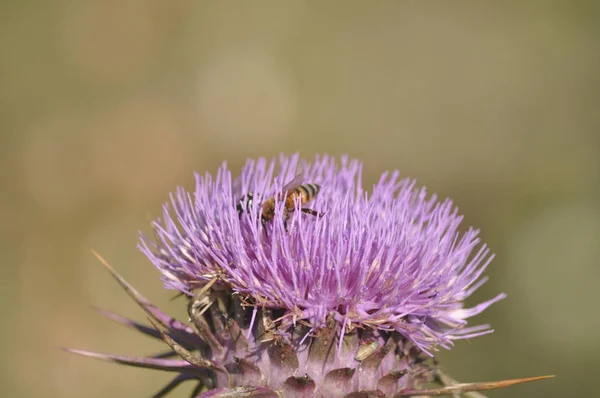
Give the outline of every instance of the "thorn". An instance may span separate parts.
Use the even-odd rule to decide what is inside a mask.
[[[488,390],[507,387],[518,384],[547,379],[555,377],[554,375],[547,375],[545,376],[541,376],[506,380],[490,382],[464,383],[457,384],[440,388],[416,390],[407,390],[401,391],[393,396],[395,398],[417,396],[425,395],[432,396],[444,396],[449,395],[462,394],[471,392]]]

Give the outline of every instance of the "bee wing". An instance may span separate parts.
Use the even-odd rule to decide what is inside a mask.
[[[293,179],[287,183],[285,185],[282,189],[282,191],[284,194],[288,191],[290,191],[303,184],[304,178],[304,174],[300,171]]]

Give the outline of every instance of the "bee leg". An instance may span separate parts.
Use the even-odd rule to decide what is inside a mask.
[[[308,214],[318,217],[322,217],[324,214],[325,213],[320,213],[314,210],[306,208],[302,208],[301,211]]]

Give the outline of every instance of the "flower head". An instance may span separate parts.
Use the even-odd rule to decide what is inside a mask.
[[[369,195],[361,182],[362,163],[343,157],[339,163],[332,157],[318,157],[311,163],[300,161],[297,155],[273,160],[248,161],[236,180],[224,164],[214,179],[211,175],[197,176],[194,196],[180,188],[165,207],[162,220],[155,223],[156,239],[142,238],[141,249],[164,275],[165,287],[179,290],[187,294],[197,287],[217,277],[222,285],[245,297],[254,305],[283,311],[280,322],[285,327],[304,320],[314,331],[323,328],[329,315],[343,327],[341,331],[364,328],[398,332],[424,351],[430,352],[438,346],[450,348],[454,340],[482,335],[492,331],[486,326],[467,327],[467,319],[505,296],[501,295],[471,308],[464,308],[463,302],[486,280],[481,276],[492,257],[485,245],[481,245],[476,230],[470,229],[462,235],[457,231],[462,218],[450,200],[439,202],[435,195],[430,196],[412,180],[399,178],[399,172],[384,173]],[[275,204],[275,217],[267,223],[261,222],[261,203],[272,197],[285,198],[295,187],[285,186],[295,179],[305,184],[314,183],[323,188],[306,206],[324,214],[320,218],[301,211],[303,201],[296,199],[291,212],[284,199]],[[249,193],[253,199],[239,206]]]
[[[111,319],[168,343],[172,351],[155,356],[136,358],[72,350],[76,353],[125,364],[175,372],[177,377],[155,396],[163,396],[186,379],[198,382],[193,394],[199,397],[393,397],[461,392],[501,387],[538,378],[489,383],[450,385],[455,383],[441,372],[431,354],[439,347],[450,348],[455,340],[478,336],[491,332],[487,325],[467,326],[467,320],[502,298],[503,294],[467,309],[463,301],[485,282],[483,272],[492,258],[486,246],[480,243],[477,230],[457,231],[462,218],[450,200],[439,201],[409,179],[400,179],[398,172],[384,173],[369,194],[361,185],[362,163],[343,156],[339,161],[326,155],[308,163],[295,156],[271,160],[248,161],[236,179],[224,164],[215,175],[197,176],[194,194],[179,188],[164,207],[162,218],[153,223],[155,238],[142,237],[139,246],[162,274],[166,288],[178,290],[189,298],[188,312],[194,328],[170,317],[153,306],[107,264],[102,261],[133,299],[147,312],[155,330],[106,311],[102,312]],[[418,390],[427,381],[438,381],[447,386],[434,390]]]

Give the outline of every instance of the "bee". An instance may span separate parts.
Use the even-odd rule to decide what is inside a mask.
[[[274,219],[275,215],[275,210],[277,202],[284,200],[284,225],[287,231],[287,221],[290,217],[291,213],[295,211],[295,202],[299,199],[302,207],[311,201],[317,196],[321,189],[320,185],[312,183],[302,184],[302,175],[299,174],[291,181],[283,187],[282,194],[268,198],[260,205],[260,214],[261,222],[263,226]],[[254,193],[250,192],[243,196],[237,203],[236,207],[240,220],[244,212],[249,212],[256,197]],[[302,212],[321,218],[324,214],[308,208],[301,208]]]
[[[277,201],[284,200],[284,215],[285,227],[287,231],[287,221],[290,217],[291,213],[295,211],[295,204],[298,198],[302,207],[311,201],[317,196],[321,189],[320,185],[312,183],[302,184],[302,175],[297,175],[294,179],[284,186],[281,195],[271,197],[265,200],[261,207],[261,221],[263,226],[268,222],[273,220],[275,216],[275,210]],[[321,218],[324,214],[311,209],[301,207],[301,212]]]

